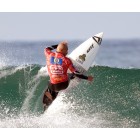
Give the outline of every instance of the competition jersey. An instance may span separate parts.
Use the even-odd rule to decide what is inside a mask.
[[[72,73],[76,71],[76,70],[73,65],[70,59],[66,57],[61,53],[56,52],[52,52],[49,48],[46,48],[45,51],[46,60],[48,71],[50,78],[51,83],[54,84],[60,83],[63,82],[68,81],[68,79],[67,70],[69,69]]]

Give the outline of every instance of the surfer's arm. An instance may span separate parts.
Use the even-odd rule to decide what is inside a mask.
[[[51,49],[52,50],[56,49],[58,45],[54,45],[50,46],[44,49],[44,52],[47,57],[47,54],[51,53]]]
[[[93,79],[93,77],[91,76],[86,76],[82,74],[78,71],[77,71],[73,65],[72,61],[69,59],[68,60],[69,64],[69,68],[72,73],[71,77],[69,78],[71,79],[75,79],[73,78],[77,77],[81,79],[84,79],[90,81],[94,80]]]
[[[84,79],[90,81],[90,82],[93,81],[93,77],[91,76],[86,76],[77,71],[76,70],[73,74],[73,76],[71,76],[71,79],[75,78],[75,76],[81,79]]]
[[[77,71],[76,71],[72,73],[74,74],[73,75],[81,79],[83,79],[88,80],[88,76],[86,76]]]
[[[57,48],[58,44],[57,45],[53,45],[46,48],[46,49],[53,50]]]

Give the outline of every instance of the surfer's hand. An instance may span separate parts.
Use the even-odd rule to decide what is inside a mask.
[[[93,77],[92,76],[88,76],[88,81],[92,82],[93,81]]]

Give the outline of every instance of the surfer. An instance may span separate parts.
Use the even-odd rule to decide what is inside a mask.
[[[76,77],[90,81],[94,80],[92,76],[86,76],[78,72],[73,65],[71,60],[67,57],[66,56],[68,53],[68,47],[67,42],[61,42],[60,44],[51,46],[46,48],[45,48],[44,52],[46,57],[46,63],[50,80],[48,84],[48,86],[45,92],[44,93],[43,99],[44,111],[48,108],[55,99],[57,96],[59,91],[63,90],[67,88],[69,84],[69,80],[67,72],[68,68],[72,73],[70,79],[73,79],[76,75]],[[56,52],[53,52],[54,49],[56,49]]]

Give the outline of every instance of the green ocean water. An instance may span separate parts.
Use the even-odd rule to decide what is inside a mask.
[[[41,75],[39,72],[42,66],[38,65],[30,65],[28,66],[18,66],[20,67],[13,66],[3,67],[0,71],[0,127],[107,127],[111,128],[118,127],[140,127],[140,69],[130,69],[114,68],[102,66],[95,66],[90,69],[87,74],[90,75],[94,75],[94,80],[91,84],[83,79],[75,88],[70,89],[66,92],[61,92],[56,100],[50,107],[47,114],[42,114],[43,109],[42,106],[42,93],[46,88],[49,77],[46,75]]]

